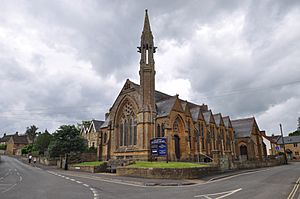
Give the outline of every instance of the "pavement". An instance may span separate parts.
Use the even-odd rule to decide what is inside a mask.
[[[54,171],[58,173],[65,173],[69,175],[76,176],[85,176],[104,179],[104,180],[114,182],[120,182],[144,186],[185,186],[189,185],[200,184],[210,181],[212,181],[232,176],[240,174],[253,172],[261,170],[266,168],[255,169],[235,170],[231,170],[224,172],[217,173],[209,175],[200,179],[162,179],[146,178],[126,176],[119,176],[114,173],[91,173],[82,171],[74,170],[70,170],[66,171],[61,169],[59,169],[55,166],[47,166],[42,164],[36,163],[35,164],[31,163],[31,166],[38,167],[45,170],[49,170]],[[24,163],[29,165],[26,158],[17,156],[16,158]]]
[[[125,198],[136,199],[145,198],[143,199],[161,198],[184,199],[195,198],[205,199],[228,198],[246,198],[263,199],[267,198],[278,199],[299,199],[299,187],[296,183],[300,176],[300,162],[294,162],[288,165],[260,169],[248,171],[236,171],[219,175],[211,176],[206,179],[189,181],[185,180],[171,180],[149,179],[116,176],[115,174],[95,174],[83,172],[59,170],[53,167],[46,167],[42,165],[29,165],[14,158],[3,156],[0,165],[0,198],[23,198],[27,199],[42,198],[53,198],[58,199],[62,198],[107,199],[121,199]],[[186,182],[192,184],[183,184]]]

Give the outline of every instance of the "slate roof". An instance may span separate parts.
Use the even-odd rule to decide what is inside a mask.
[[[100,130],[100,128],[104,123],[104,121],[96,120],[92,120],[91,123],[92,126],[93,124],[96,130],[96,132]]]
[[[276,136],[270,136],[262,135],[271,142],[273,143],[277,143],[277,141],[282,137],[278,135]]]
[[[11,137],[14,135],[5,135],[7,136],[2,136],[4,137],[0,138],[0,142],[7,142],[10,138]]]
[[[239,138],[246,137],[250,137],[254,123],[255,123],[255,121],[254,117],[250,117],[252,118],[248,118],[233,120],[231,122],[235,132],[235,137]]]
[[[218,126],[216,127],[219,127],[221,123],[221,119],[222,117],[220,113],[216,114],[213,115],[216,125]]]
[[[200,107],[196,107],[191,109],[190,110],[193,121],[197,121],[199,117]]]
[[[157,102],[156,105],[157,113],[157,117],[161,117],[169,115],[176,101],[177,97],[176,96],[172,96],[174,97],[171,97],[165,100]]]
[[[108,115],[108,116],[104,122],[101,126],[101,128],[103,128],[108,127],[110,119],[110,115]]]
[[[14,144],[29,144],[27,135],[13,135],[12,137]]]
[[[169,98],[173,96],[171,96],[169,95],[155,90],[155,102],[161,101]],[[128,80],[131,84],[132,88],[133,88],[138,91],[139,91],[140,87],[140,85],[133,82],[129,80]]]
[[[210,121],[212,114],[211,110],[204,112],[203,113],[204,119],[207,125],[208,123],[209,125]]]
[[[230,117],[229,116],[225,116],[224,118],[223,116],[223,121],[226,128],[228,128],[233,127],[229,125],[232,124],[230,122]]]
[[[286,144],[300,143],[300,136],[286,136],[288,137],[283,137],[285,145]],[[280,138],[278,138],[277,144],[283,144],[281,136]]]
[[[157,113],[157,117],[160,117],[167,116],[170,112],[175,102],[176,98],[176,96],[171,96],[169,95],[156,90],[155,91],[155,98]],[[191,109],[197,107],[201,107],[199,108],[203,111],[208,111],[208,106],[204,104],[200,105],[200,106],[196,104],[186,101],[180,99],[181,104],[183,108],[184,111],[186,106],[187,106]],[[138,91],[140,89],[140,85],[137,84],[128,80],[131,84],[134,89]]]

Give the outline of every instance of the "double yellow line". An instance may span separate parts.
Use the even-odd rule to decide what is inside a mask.
[[[295,195],[296,194],[300,184],[300,178],[299,176],[298,180],[297,180],[295,185],[289,195],[287,199],[293,199]]]

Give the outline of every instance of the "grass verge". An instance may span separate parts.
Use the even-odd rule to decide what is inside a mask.
[[[96,162],[84,162],[76,164],[73,165],[75,166],[99,166],[103,164],[105,162],[98,161],[94,161]]]
[[[186,162],[168,162],[170,163],[162,162],[150,162],[142,161],[138,161],[134,164],[132,164],[127,167],[138,168],[191,168],[200,167],[204,167],[208,166],[206,164],[202,164]]]

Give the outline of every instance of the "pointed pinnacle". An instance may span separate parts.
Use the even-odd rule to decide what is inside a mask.
[[[144,25],[143,32],[151,32],[150,24],[148,15],[148,11],[149,10],[145,9],[145,16]]]

